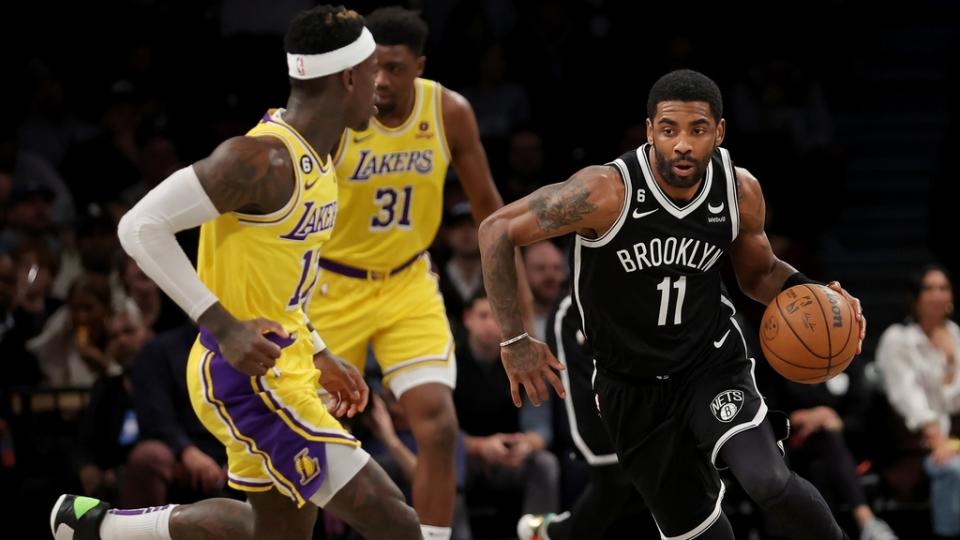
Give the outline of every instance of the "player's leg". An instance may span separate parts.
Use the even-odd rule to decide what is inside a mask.
[[[600,372],[594,381],[600,413],[607,428],[625,476],[629,477],[647,505],[663,537],[701,538],[733,540],[732,529],[720,509],[725,488],[714,468],[699,450],[692,435],[680,422],[680,416],[675,409],[676,397],[684,386],[673,379],[628,381]]]
[[[453,515],[456,486],[455,469],[455,449],[458,426],[452,395],[456,379],[456,370],[452,338],[443,303],[434,277],[428,273],[428,265],[425,259],[385,283],[380,312],[381,327],[373,338],[374,353],[383,370],[384,382],[398,399],[406,414],[417,443],[418,462],[412,485],[413,505],[424,527],[424,538],[449,538]]]
[[[688,389],[682,408],[682,416],[689,425],[702,453],[717,467],[728,466],[749,496],[794,538],[840,539],[844,535],[819,492],[808,482],[795,475],[787,468],[777,441],[786,435],[786,421],[780,414],[776,418],[779,437],[775,436],[765,403],[757,387],[753,372],[755,361],[747,356],[745,341],[738,323],[731,318],[727,330],[731,339],[721,340],[722,346],[711,350],[701,367],[691,372],[684,382]]]
[[[764,421],[760,426],[740,432],[733,436],[721,447],[719,455],[750,497],[775,521],[779,524],[784,532],[797,539],[839,539],[845,537],[823,498],[814,486],[788,469],[777,447],[769,422]]]
[[[379,539],[422,539],[419,520],[413,509],[406,504],[403,494],[378,464],[373,460],[368,460],[364,467],[325,504],[324,508],[347,522],[364,537],[372,540]]]

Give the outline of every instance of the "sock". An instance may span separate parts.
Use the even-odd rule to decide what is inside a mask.
[[[127,510],[110,509],[101,524],[100,531],[101,540],[172,540],[169,530],[169,522],[171,513],[177,505],[169,504],[164,506]]]
[[[424,540],[450,540],[452,531],[450,527],[440,527],[421,524],[421,531]]]

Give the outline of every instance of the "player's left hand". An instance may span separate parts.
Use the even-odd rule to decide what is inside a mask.
[[[857,355],[861,354],[862,350],[862,344],[865,337],[867,323],[859,299],[850,295],[847,291],[843,289],[838,281],[833,281],[827,284],[827,287],[839,293],[850,303],[854,310],[855,318],[860,328]]]
[[[333,400],[328,406],[331,413],[338,417],[346,416],[351,418],[366,408],[369,397],[369,388],[357,368],[325,350],[314,356],[314,363],[321,372],[320,381],[321,386],[332,396]]]
[[[501,348],[501,359],[509,379],[512,398],[516,407],[520,408],[522,404],[519,387],[522,385],[534,406],[539,406],[541,402],[549,400],[549,392],[544,382],[545,378],[561,398],[565,398],[565,390],[556,372],[566,369],[554,356],[546,344],[530,336],[520,341]]]

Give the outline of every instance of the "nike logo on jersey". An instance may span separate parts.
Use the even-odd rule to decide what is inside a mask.
[[[659,208],[658,208],[645,212],[639,212],[639,209],[635,209],[632,214],[632,217],[636,219],[642,218],[644,217],[652,214],[659,210]]]
[[[719,340],[713,342],[714,347],[718,349],[723,345],[728,336],[730,332],[729,328]]]
[[[355,143],[359,143],[368,139],[373,136],[373,132],[363,136],[354,136],[353,138],[353,142]]]
[[[714,206],[712,203],[708,203],[708,209],[711,213],[716,214],[721,213],[724,209],[725,204],[722,201],[718,206]]]

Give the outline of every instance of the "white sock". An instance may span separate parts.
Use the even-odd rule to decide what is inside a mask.
[[[123,510],[113,509],[109,510],[101,523],[100,532],[101,540],[172,540],[169,530],[169,521],[171,513],[177,505],[170,504],[158,507],[152,507],[130,510]]]
[[[421,531],[424,540],[450,540],[452,529],[449,527],[440,527],[421,524]]]

